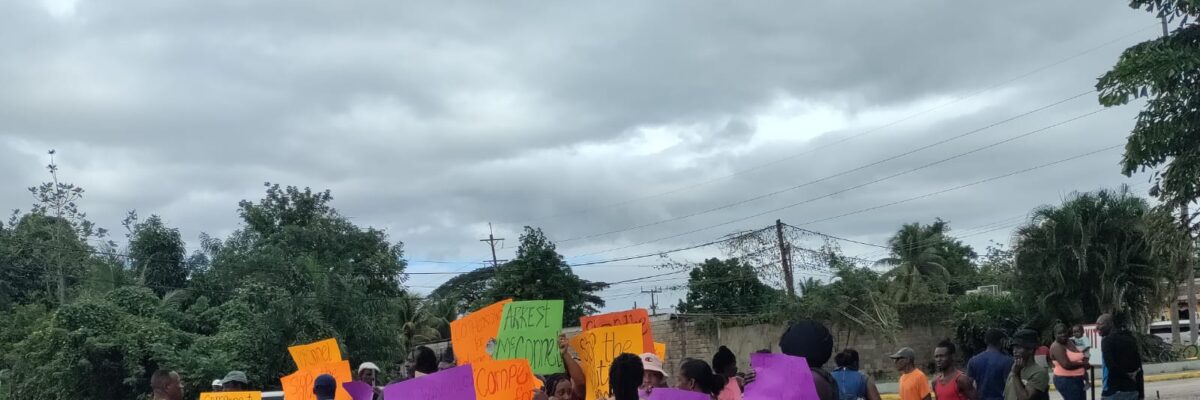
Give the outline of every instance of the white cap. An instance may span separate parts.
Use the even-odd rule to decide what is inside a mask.
[[[219,379],[215,379],[212,383],[211,385],[214,387],[218,387],[222,386],[222,381]]]
[[[371,362],[364,362],[358,367],[357,372],[361,372],[365,370],[373,370],[379,373],[380,369],[376,364],[375,364]]]

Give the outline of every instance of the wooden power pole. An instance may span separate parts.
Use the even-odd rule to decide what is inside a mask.
[[[784,240],[783,229],[783,223],[778,218],[775,225],[780,254],[780,262],[782,269],[788,296],[793,298],[795,295],[794,280],[789,258],[790,248],[789,244]]]

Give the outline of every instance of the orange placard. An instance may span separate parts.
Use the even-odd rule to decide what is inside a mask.
[[[525,359],[514,359],[510,360],[476,362],[471,364],[474,380],[476,396],[476,400],[530,400],[534,390],[541,388],[543,384],[533,373],[529,361]]]
[[[498,333],[505,304],[512,302],[510,298],[488,306],[457,319],[450,324],[452,345],[457,364],[461,366],[475,362],[492,360],[488,350],[489,341],[494,343]]]
[[[660,361],[664,363],[666,362],[666,347],[665,343],[654,342],[654,350],[655,354],[659,357]]]
[[[288,347],[288,350],[297,366],[297,371],[328,363],[343,360],[336,339],[331,338],[307,344]]]
[[[580,318],[581,327],[583,331],[599,327],[604,327],[631,324],[641,324],[641,328],[643,339],[643,343],[642,347],[648,351],[654,348],[654,340],[648,313],[645,309],[637,309],[604,314],[592,316],[585,316]]]
[[[247,391],[243,392],[216,392],[200,393],[200,400],[261,400],[262,396],[261,392],[254,392]]]
[[[570,339],[570,345],[580,356],[580,363],[586,377],[586,400],[594,400],[608,398],[610,394],[608,381],[609,373],[608,369],[614,359],[622,353],[639,354],[644,352],[641,339],[641,333],[638,325],[631,324],[617,326],[596,328],[582,332]]]
[[[349,395],[342,386],[342,383],[352,382],[349,361],[339,361],[326,363],[295,372],[280,379],[281,385],[283,386],[284,396],[287,400],[316,400],[313,390],[313,385],[316,378],[323,374],[332,375],[336,381],[336,400],[352,400]]]

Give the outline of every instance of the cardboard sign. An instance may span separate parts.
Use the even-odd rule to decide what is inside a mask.
[[[297,366],[298,371],[323,364],[343,360],[336,339],[331,338],[303,345],[291,346],[288,350]]]
[[[751,357],[751,365],[757,375],[755,381],[746,387],[743,396],[743,400],[819,400],[811,371],[805,358],[781,354],[761,353],[753,353]]]
[[[643,347],[647,352],[654,348],[654,340],[648,313],[645,309],[638,308],[631,310],[604,314],[592,316],[585,316],[580,318],[581,327],[583,331],[599,327],[616,326],[630,324],[641,324],[643,339]]]
[[[218,392],[200,393],[200,400],[261,400],[262,396],[261,392],[253,392],[246,391],[242,392]]]
[[[702,393],[668,388],[657,388],[653,390],[648,398],[650,400],[712,400],[711,396]]]
[[[384,400],[410,400],[414,399],[429,400],[467,400],[475,398],[472,370],[472,366],[459,366],[432,374],[388,385],[383,390]]]
[[[471,365],[474,374],[475,396],[476,400],[530,400],[534,390],[542,387],[542,383],[532,372],[529,362],[524,359],[477,362]]]
[[[666,361],[666,347],[665,343],[656,342],[653,344],[654,352],[659,358],[664,364]]]
[[[607,399],[610,395],[608,378],[609,376],[609,367],[617,356],[623,353],[640,354],[644,352],[640,325],[633,324],[598,328],[581,332],[570,340],[571,347],[578,353],[587,383],[586,400]]]
[[[341,384],[344,390],[348,393],[352,400],[373,400],[375,392],[373,387],[364,382],[356,381],[352,382],[346,382]]]
[[[496,348],[492,358],[499,360],[515,359],[519,358],[528,360],[534,373],[539,374],[551,374],[565,371],[558,345],[558,335],[562,328],[563,300],[545,300],[543,301],[522,301],[505,304],[499,332],[496,341]]]
[[[337,383],[336,400],[352,400],[341,384],[352,381],[349,362],[344,360],[322,364],[299,371],[280,379],[286,400],[316,400],[313,390],[313,384],[316,378],[323,374],[328,374],[334,377]]]
[[[498,333],[504,305],[513,301],[510,298],[488,306],[457,319],[450,323],[452,347],[458,365],[465,365],[476,362],[493,360],[487,348],[490,341],[494,342]]]

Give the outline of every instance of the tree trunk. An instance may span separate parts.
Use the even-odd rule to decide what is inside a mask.
[[[1189,329],[1190,343],[1194,345],[1198,344],[1197,337],[1199,332],[1197,332],[1198,320],[1200,320],[1197,316],[1197,302],[1195,282],[1196,274],[1194,265],[1190,262],[1191,258],[1189,255],[1188,276],[1186,284],[1187,290],[1189,313]]]
[[[1177,301],[1178,288],[1176,287],[1171,290],[1172,297],[1168,305],[1168,313],[1170,314],[1171,322],[1171,335],[1172,339],[1171,343],[1176,346],[1182,345],[1182,341],[1180,329],[1180,322],[1178,310],[1178,299]]]

